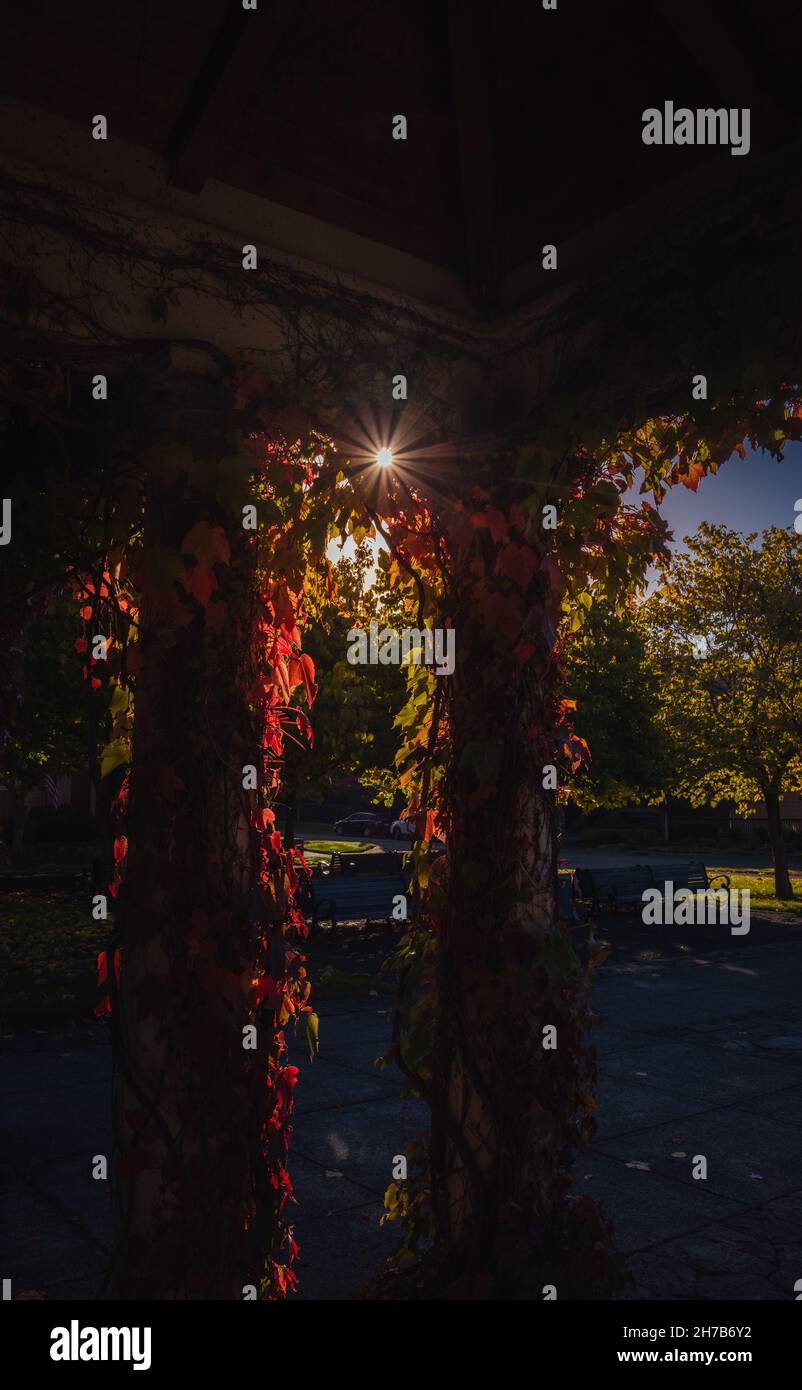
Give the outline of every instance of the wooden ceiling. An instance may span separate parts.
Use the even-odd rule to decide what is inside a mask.
[[[802,10],[795,0],[558,0],[557,11],[544,11],[539,0],[403,0],[259,0],[256,12],[244,11],[238,0],[3,0],[0,88],[7,94],[88,124],[97,112],[108,116],[110,133],[161,155],[167,179],[194,194],[213,178],[458,272],[481,310],[492,314],[501,280],[539,254],[546,241],[561,245],[705,162],[712,167],[734,159],[727,148],[643,146],[641,112],[670,98],[676,105],[752,107],[752,159],[802,124]],[[392,117],[407,116],[408,140],[392,139]]]

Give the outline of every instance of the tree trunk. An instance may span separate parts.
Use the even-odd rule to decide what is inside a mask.
[[[773,857],[775,886],[775,893],[778,898],[789,899],[794,896],[788,868],[788,854],[783,832],[779,794],[777,790],[763,788],[763,792],[767,813],[767,827]]]
[[[23,862],[25,854],[25,834],[28,822],[29,810],[26,799],[26,789],[19,787],[14,787],[12,795],[12,814],[11,859],[13,864],[19,865]]]

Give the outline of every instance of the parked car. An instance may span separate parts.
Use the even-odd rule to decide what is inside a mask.
[[[398,819],[393,821],[390,830],[391,837],[395,839],[413,839],[417,837],[417,831],[415,823],[410,820]],[[430,852],[439,853],[445,849],[445,842],[438,836],[434,836],[430,844]]]
[[[333,825],[333,832],[347,836],[368,836],[383,837],[387,836],[390,830],[390,819],[388,815],[366,811],[359,811],[337,821]]]

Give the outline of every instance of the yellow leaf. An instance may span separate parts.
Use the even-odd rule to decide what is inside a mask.
[[[101,754],[100,765],[101,777],[105,777],[117,767],[129,761],[129,748],[127,739],[118,738],[106,745]]]

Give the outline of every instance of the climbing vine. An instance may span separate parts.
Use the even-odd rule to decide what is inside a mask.
[[[412,857],[416,915],[394,958],[399,985],[387,1062],[399,1065],[410,1093],[429,1103],[432,1135],[408,1148],[409,1177],[388,1187],[385,1219],[402,1222],[405,1232],[396,1254],[400,1272],[378,1283],[385,1297],[427,1297],[433,1287],[460,1297],[538,1296],[552,1283],[565,1296],[605,1296],[621,1286],[608,1223],[591,1199],[570,1197],[570,1160],[594,1135],[595,1076],[590,995],[594,971],[607,953],[592,937],[580,949],[557,918],[555,808],[560,789],[546,790],[543,773],[552,765],[560,780],[593,754],[571,728],[572,703],[562,698],[563,645],[598,598],[620,602],[643,582],[647,564],[666,550],[666,526],[652,504],[623,505],[620,496],[643,468],[643,490],[660,499],[668,485],[693,487],[747,442],[781,457],[785,441],[800,438],[800,395],[786,384],[769,399],[731,398],[700,420],[691,415],[662,417],[600,444],[596,452],[549,450],[540,445],[477,464],[464,491],[413,485],[400,476],[381,520],[395,584],[404,585],[418,621],[457,629],[457,668],[452,682],[421,666],[409,669],[409,699],[397,722],[403,738],[396,765],[419,836]],[[543,1030],[552,1027],[560,1043],[552,1052],[543,1048]],[[435,834],[446,840],[446,854],[433,859],[430,847]]]
[[[292,1267],[297,1249],[288,1215],[293,1196],[287,1161],[297,1069],[287,1064],[286,1026],[301,1027],[313,1056],[318,1033],[305,963],[306,926],[295,901],[304,865],[296,851],[284,850],[270,802],[275,797],[285,739],[310,740],[309,712],[315,693],[313,665],[301,648],[303,616],[303,549],[294,530],[313,471],[307,451],[254,440],[242,456],[257,515],[251,532],[207,500],[231,482],[231,458],[207,466],[202,502],[196,491],[204,460],[159,453],[149,459],[149,506],[159,513],[119,558],[113,597],[108,582],[92,595],[91,623],[98,622],[97,601],[114,597],[117,611],[108,620],[129,624],[110,675],[112,735],[104,755],[108,771],[125,751],[133,703],[133,759],[114,805],[120,824],[115,841],[115,937],[99,963],[112,1023],[123,1104],[117,1107],[118,1182],[129,1186],[111,1290],[152,1287],[154,1258],[185,1296],[231,1296],[232,1287],[219,1284],[222,1252],[242,1283],[269,1298],[285,1296],[297,1284]],[[163,1075],[172,1051],[187,1047],[194,1063],[180,1081],[154,1085],[159,1070],[150,1060],[146,1085],[128,1049],[132,1030],[169,1000],[169,1023],[155,1039]],[[147,1198],[159,1214],[157,1250],[134,1237],[143,1171],[159,1169],[161,1187]],[[152,727],[165,714],[162,687],[175,678],[192,683],[188,729]],[[153,911],[155,898],[165,917],[160,951],[136,958],[136,934],[141,914]],[[240,1111],[248,1125],[231,1136],[211,1132],[202,1117]],[[164,527],[165,505],[179,501],[200,519]],[[166,1271],[163,1264],[190,1243],[194,1267]],[[181,826],[188,821],[196,828],[191,847]],[[218,1158],[206,1171],[210,1148]]]

